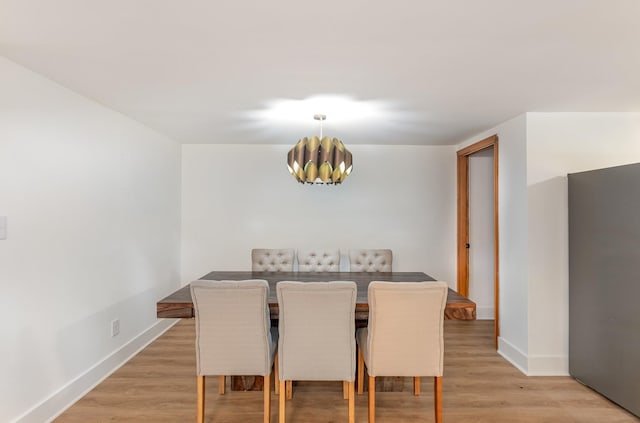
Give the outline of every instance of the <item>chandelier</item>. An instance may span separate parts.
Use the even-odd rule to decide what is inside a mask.
[[[287,163],[289,171],[296,180],[301,183],[318,184],[340,184],[352,172],[352,155],[338,138],[322,137],[322,122],[327,119],[325,114],[315,114],[314,119],[320,121],[320,137],[314,136],[310,138],[304,137],[288,152]]]

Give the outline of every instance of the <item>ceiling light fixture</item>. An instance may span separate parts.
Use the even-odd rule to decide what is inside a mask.
[[[299,183],[319,184],[339,184],[352,172],[352,155],[338,138],[323,137],[322,130],[322,122],[327,119],[325,114],[315,114],[314,119],[320,121],[320,137],[314,136],[310,138],[304,137],[288,152],[287,163],[289,171]]]

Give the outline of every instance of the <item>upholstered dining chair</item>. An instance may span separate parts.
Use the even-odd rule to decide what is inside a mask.
[[[446,282],[373,282],[369,283],[368,291],[369,313],[368,327],[359,329],[356,334],[358,349],[358,395],[363,393],[364,371],[365,365],[368,372],[368,385],[369,423],[375,423],[375,378],[379,376],[408,376],[414,378],[414,395],[420,395],[420,376],[434,376],[435,423],[442,423],[442,386],[444,345],[443,324],[448,288]]]
[[[354,389],[356,360],[355,339],[355,308],[357,289],[355,282],[336,281],[332,282],[294,282],[284,281],[278,283],[276,287],[279,307],[279,344],[278,363],[280,380],[279,413],[279,423],[285,423],[286,384],[294,380],[317,381],[343,381],[343,392],[346,385],[348,401],[348,422],[353,423],[355,418],[355,408]]]
[[[264,377],[264,423],[270,423],[271,383],[271,375],[277,348],[278,331],[271,327],[268,304],[269,286],[266,280],[224,281],[199,280],[191,283],[190,288],[195,311],[196,335],[197,411],[197,423],[204,423],[205,376],[215,375],[219,377],[219,393],[224,395],[225,375],[259,375]]]
[[[340,269],[340,253],[339,249],[300,249],[297,251],[298,271],[303,272],[338,272]]]
[[[350,271],[355,272],[392,272],[392,250],[388,249],[353,249],[349,251],[349,257]]]
[[[251,253],[252,261],[252,271],[278,271],[289,272],[293,271],[294,257],[294,249],[252,249]]]

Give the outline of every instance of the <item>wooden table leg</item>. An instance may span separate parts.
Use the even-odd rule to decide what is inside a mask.
[[[263,391],[263,376],[231,376],[231,391]]]
[[[405,377],[386,376],[384,377],[376,377],[375,380],[376,385],[375,390],[379,392],[400,392],[404,390]]]

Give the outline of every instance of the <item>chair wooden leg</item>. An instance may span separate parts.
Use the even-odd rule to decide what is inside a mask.
[[[421,385],[420,387],[421,382],[421,378],[419,377],[414,377],[414,395],[416,396],[420,396],[421,392]]]
[[[225,393],[225,389],[226,379],[224,375],[220,375],[218,379],[219,379],[219,393],[220,395],[224,395]]]
[[[362,395],[364,390],[364,367],[365,367],[364,363],[364,359],[362,349],[359,347],[357,348],[358,352],[357,375],[357,389],[358,395]]]
[[[280,385],[279,392],[280,390],[279,403],[279,423],[285,423],[285,408],[286,394],[286,390],[285,386],[286,382],[284,380],[280,380]]]
[[[292,387],[293,381],[289,380],[287,381],[286,382],[286,398],[287,400],[291,400],[292,398]]]
[[[348,402],[349,400],[348,409],[348,419],[349,423],[355,423],[355,381],[350,381],[352,382],[348,382]]]
[[[280,386],[279,374],[278,355],[276,352],[274,360],[274,369],[275,377],[274,390],[276,395],[279,395],[279,384]]]
[[[442,423],[443,416],[442,397],[442,377],[434,377],[434,392],[435,414],[435,423]]]
[[[204,423],[204,408],[205,386],[205,376],[197,376],[197,423]]]
[[[348,400],[349,398],[349,382],[345,381],[343,381],[343,399]]]
[[[263,382],[264,404],[264,423],[270,423],[271,405],[271,374],[264,376]]]
[[[375,377],[369,376],[368,379],[368,412],[369,420],[368,418],[369,423],[375,423]]]

